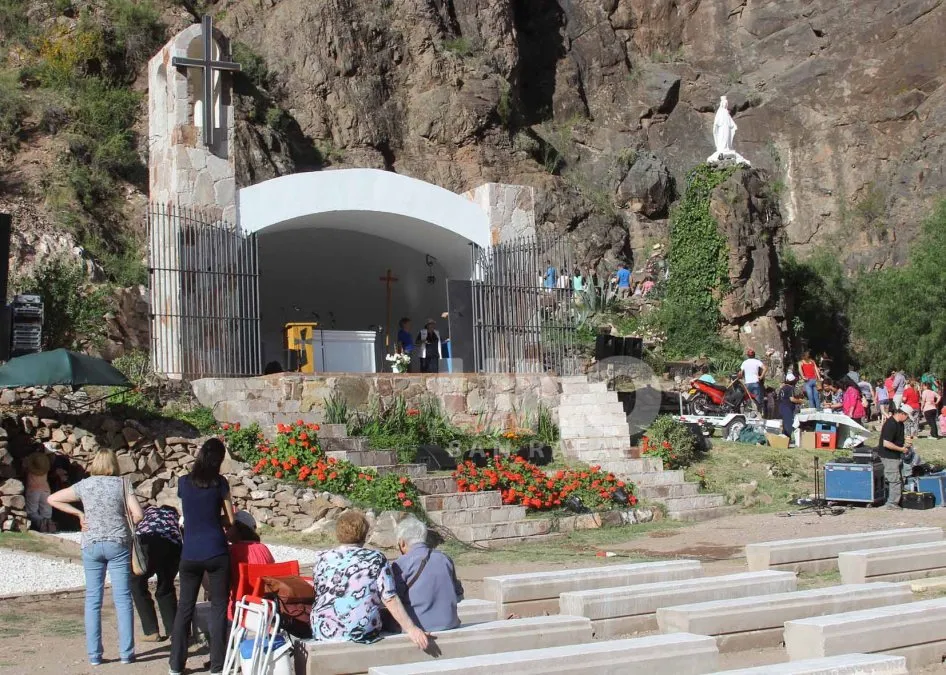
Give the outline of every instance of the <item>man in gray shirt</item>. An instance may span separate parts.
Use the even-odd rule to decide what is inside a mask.
[[[899,410],[903,401],[904,390],[907,383],[906,377],[903,371],[898,371],[893,373],[894,403],[894,410]]]
[[[463,588],[456,575],[453,561],[445,554],[427,546],[427,529],[423,522],[409,515],[397,527],[398,548],[403,555],[391,564],[398,594],[411,619],[425,631],[430,632],[459,628],[460,622],[457,611],[457,603],[463,599]]]

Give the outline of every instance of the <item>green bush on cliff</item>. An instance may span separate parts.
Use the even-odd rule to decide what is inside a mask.
[[[717,170],[705,164],[697,167],[688,176],[685,194],[671,215],[670,238],[667,260],[671,274],[664,285],[663,301],[653,320],[659,330],[666,335],[665,351],[668,358],[682,358],[728,351],[728,347],[717,334],[720,318],[719,302],[728,287],[728,248],[725,238],[719,233],[717,223],[709,209],[712,192],[734,173],[734,169]]]

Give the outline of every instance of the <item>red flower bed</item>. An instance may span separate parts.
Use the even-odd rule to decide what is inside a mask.
[[[560,470],[549,476],[541,468],[518,457],[512,458],[497,456],[485,468],[477,468],[471,460],[460,464],[454,474],[459,492],[472,492],[500,490],[504,504],[519,504],[535,510],[551,509],[561,506],[567,498],[573,495],[580,497],[584,505],[590,508],[606,508],[614,504],[613,498],[615,491],[623,487],[629,496],[628,505],[634,505],[638,501],[633,495],[633,484],[624,482],[595,466],[585,470]]]
[[[374,469],[359,467],[347,461],[326,457],[318,442],[319,424],[306,424],[301,420],[295,424],[278,426],[274,441],[267,441],[257,429],[241,430],[239,425],[223,425],[223,435],[230,447],[241,447],[240,458],[251,465],[253,473],[273,476],[276,480],[295,481],[321,491],[347,496],[353,500],[379,509],[410,510],[418,508],[418,491],[408,477],[391,474],[380,476]]]

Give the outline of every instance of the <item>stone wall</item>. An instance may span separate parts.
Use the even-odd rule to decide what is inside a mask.
[[[29,454],[42,450],[67,457],[73,466],[70,475],[72,483],[82,478],[96,452],[103,447],[116,451],[122,474],[130,480],[142,505],[168,504],[180,509],[177,493],[177,479],[189,471],[203,438],[167,435],[164,424],[148,425],[136,420],[123,420],[103,414],[68,416],[40,407],[27,413],[5,410],[0,421],[0,530],[5,531],[27,531],[29,527],[25,506],[25,474],[22,460]],[[230,485],[234,507],[252,512],[258,523],[281,529],[302,531],[317,536],[334,533],[334,521],[353,505],[347,498],[276,481],[266,476],[254,476],[246,465],[229,456],[221,468]],[[365,514],[372,525],[369,541],[374,545],[392,547],[395,525],[403,515],[399,512],[369,512]]]
[[[558,407],[561,386],[557,377],[544,375],[445,374],[443,375],[389,374],[332,374],[309,376],[286,374],[249,378],[211,378],[194,381],[191,386],[201,404],[211,408],[219,421],[260,424],[266,430],[278,423],[289,423],[301,418],[308,422],[325,423],[325,401],[335,395],[346,402],[351,409],[363,411],[379,401],[386,405],[401,395],[409,405],[418,405],[431,397],[439,401],[452,422],[461,425],[489,424],[494,427],[520,422],[525,413],[534,413],[540,402],[553,411]]]

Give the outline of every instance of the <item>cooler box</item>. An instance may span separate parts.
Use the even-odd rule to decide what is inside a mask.
[[[832,462],[825,463],[824,468],[825,499],[832,501],[868,504],[877,504],[886,500],[886,489],[882,463],[878,461],[868,464],[863,464]]]
[[[837,425],[826,423],[816,423],[815,427],[816,449],[837,449]]]
[[[264,663],[263,673],[252,673],[252,659],[254,643],[254,639],[244,639],[240,645],[241,667],[242,675],[294,675],[294,667],[291,642],[282,635],[276,635],[273,639],[272,651],[268,664]]]
[[[917,476],[909,478],[905,480],[905,490],[915,492],[932,493],[935,500],[935,506],[940,507],[946,506],[946,473],[939,473],[926,476]]]

